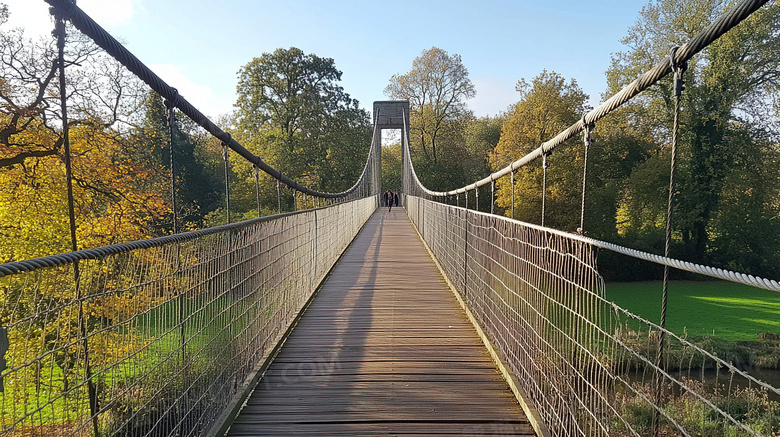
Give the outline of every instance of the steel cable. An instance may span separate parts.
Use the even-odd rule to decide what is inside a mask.
[[[178,214],[176,190],[176,179],[174,152],[176,123],[175,116],[175,102],[166,99],[164,102],[166,109],[167,119],[169,130],[169,153],[170,175],[171,204],[172,212],[172,230],[173,234],[178,234]],[[178,92],[176,97],[178,101]]]
[[[184,98],[179,95],[175,88],[171,87],[91,18],[79,8],[75,4],[72,0],[44,0],[49,4],[65,19],[69,20],[79,31],[88,36],[99,46],[137,76],[165,99],[172,101],[178,109],[245,159],[265,172],[293,189],[319,197],[332,198],[344,197],[358,189],[362,181],[362,177],[351,187],[344,191],[336,193],[323,192],[311,189],[286,176],[280,171],[267,164],[259,157],[250,152],[228,134],[217,126]]]
[[[680,64],[673,64],[674,80],[674,103],[670,166],[669,190],[666,214],[665,235],[664,257],[668,257],[671,249],[672,233],[672,221],[674,201],[676,186],[676,176],[680,107],[680,102],[683,86],[683,74],[688,65],[684,62]],[[668,301],[669,275],[669,266],[664,266],[662,286],[662,293],[661,312],[659,325],[661,329],[658,341],[658,349],[656,361],[656,368],[661,368],[664,355],[665,335]],[[655,388],[656,402],[660,404],[662,395],[662,379],[659,373]],[[659,416],[657,411],[653,419],[652,432],[654,436],[658,435],[659,429]],[[675,54],[679,48],[671,48],[669,59],[674,63]]]
[[[583,162],[582,192],[581,203],[580,225],[578,229],[578,233],[585,234],[584,223],[586,204],[586,187],[589,151],[592,141],[591,133],[595,126],[593,123],[589,124],[584,121],[584,115],[582,121],[584,127],[583,132],[584,153]]]
[[[762,434],[754,424],[744,423],[721,403],[723,387],[714,391],[703,386],[704,378],[691,374],[704,366],[694,358],[745,380],[752,387],[778,394],[780,389],[746,372],[684,335],[680,336],[611,302],[605,294],[605,285],[597,270],[598,248],[610,248],[608,244],[589,238],[489,214],[434,202],[411,196],[407,201],[407,211],[447,279],[498,353],[516,383],[520,385],[554,435],[645,435],[645,420],[626,413],[626,407],[656,412],[663,417],[663,434],[695,435],[684,410],[666,408],[653,398],[653,375],[656,371],[663,379],[664,386],[700,403],[706,414],[712,414],[755,437]],[[664,331],[670,345],[679,355],[679,373],[656,364],[657,334]],[[732,396],[744,389],[729,386],[727,396]],[[761,414],[762,405],[751,407],[750,414]]]
[[[673,61],[667,57],[596,108],[588,112],[582,119],[561,132],[553,138],[545,142],[535,150],[486,177],[469,185],[459,188],[444,192],[432,191],[421,185],[419,189],[429,195],[439,196],[460,193],[489,184],[491,180],[501,178],[522,167],[542,157],[569,139],[582,132],[587,124],[594,123],[624,104],[644,90],[650,87],[672,71],[672,65],[686,62],[726,32],[744,20],[770,0],[743,0],[733,8],[723,13],[712,23],[685,44],[679,48]]]

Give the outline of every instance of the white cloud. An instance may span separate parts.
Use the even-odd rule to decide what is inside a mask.
[[[5,3],[8,7],[10,15],[7,26],[11,28],[21,27],[25,29],[25,34],[28,38],[32,38],[36,39],[40,36],[48,34],[53,30],[53,21],[49,12],[49,5],[41,0],[0,0],[0,3]]]
[[[180,95],[201,112],[210,118],[214,121],[215,117],[232,111],[232,105],[235,99],[234,95],[215,95],[212,89],[194,82],[185,74],[181,66],[166,64],[153,64],[148,67],[162,78],[168,85],[177,89]]]
[[[202,112],[210,117],[214,117],[232,111],[232,106],[235,100],[235,95],[231,93],[216,95],[211,88],[199,84],[191,80],[185,73],[181,66],[166,64],[158,64],[149,66],[171,86],[176,87],[181,95]],[[53,28],[53,22],[48,10],[48,4],[42,0],[0,0],[0,3],[8,4],[10,15],[7,27],[24,27],[26,37],[35,39],[43,35],[49,35]],[[77,5],[103,26],[117,25],[129,21],[135,13],[143,10],[141,0],[78,0]]]
[[[8,25],[10,27],[24,27],[26,37],[34,38],[48,34],[53,30],[53,23],[49,10],[49,5],[42,0],[0,0],[0,3],[5,3],[9,8],[10,15]],[[143,10],[142,0],[78,0],[76,5],[103,27],[109,27],[129,22],[135,13]]]

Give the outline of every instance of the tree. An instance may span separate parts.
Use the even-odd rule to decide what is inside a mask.
[[[79,34],[69,32],[65,51],[72,164],[78,240],[81,249],[148,237],[155,219],[168,208],[162,183],[151,170],[141,164],[149,153],[126,139],[126,128],[136,117],[142,98],[140,81]],[[59,99],[59,82],[55,80],[57,60],[53,39],[42,39],[36,42],[24,37],[22,29],[1,30],[0,35],[0,184],[5,195],[0,206],[1,262],[55,254],[70,249],[65,190],[62,122]]]
[[[421,55],[414,59],[412,69],[404,75],[394,74],[390,80],[390,84],[385,89],[385,94],[392,99],[406,99],[410,101],[410,137],[415,146],[419,147],[427,161],[435,166],[441,160],[441,153],[437,148],[439,139],[448,133],[448,129],[465,116],[470,116],[465,101],[475,96],[476,92],[459,54],[449,55],[446,51],[433,47],[428,50],[424,50]]]
[[[184,227],[202,227],[204,215],[220,206],[223,196],[224,188],[221,177],[222,159],[214,159],[214,156],[204,156],[206,137],[199,135],[194,122],[177,112],[174,129],[173,142],[175,163],[178,223]],[[159,179],[170,181],[170,129],[167,117],[167,110],[160,95],[151,90],[143,104],[144,113],[142,123],[129,135],[139,148],[149,150],[148,161],[143,163],[144,167],[156,172]],[[172,213],[169,217],[159,217],[160,224],[166,233],[172,229]]]
[[[648,124],[637,123],[634,118],[635,114],[630,107],[622,107],[613,112],[606,118],[597,123],[593,136],[595,142],[589,150],[588,173],[584,230],[592,237],[623,244],[625,239],[632,239],[632,246],[650,250],[658,247],[637,244],[638,234],[633,224],[637,222],[634,216],[629,216],[624,208],[627,202],[643,202],[649,196],[663,195],[663,189],[645,190],[647,180],[663,180],[661,187],[668,186],[668,157],[665,167],[658,169],[658,157],[660,147],[654,140],[653,134]],[[647,175],[647,168],[657,169],[657,173]],[[665,200],[661,205],[665,208]],[[647,202],[641,204],[649,206]]]
[[[365,165],[365,160],[360,158],[367,157],[372,139],[372,133],[366,112],[355,107],[350,109],[337,111],[330,116],[322,120],[322,128],[316,142],[324,153],[324,159],[317,170],[320,178],[320,186],[322,190],[333,192],[344,190],[352,186],[361,174]]]
[[[468,157],[463,163],[463,171],[467,180],[474,181],[482,178],[490,173],[489,156],[499,143],[503,126],[507,116],[501,115],[492,117],[488,116],[469,120],[466,126],[464,134],[464,139],[466,150]]]
[[[760,9],[744,22],[720,38],[691,60],[686,78],[686,90],[683,95],[683,108],[679,163],[679,192],[674,220],[680,250],[696,262],[705,262],[714,236],[721,234],[716,226],[725,224],[717,219],[725,193],[732,189],[726,185],[735,180],[731,175],[740,171],[737,163],[757,167],[772,165],[767,159],[772,153],[757,154],[752,162],[745,161],[741,151],[745,147],[759,147],[768,152],[777,142],[777,128],[770,105],[764,103],[774,101],[780,84],[780,11],[775,7]],[[723,0],[690,1],[674,0],[659,0],[645,6],[623,42],[630,48],[615,55],[608,76],[610,87],[609,92],[613,92],[668,55],[670,47],[679,46],[701,30],[731,4]],[[671,83],[668,78],[645,92],[631,107],[640,123],[647,123],[663,144],[669,144],[672,115]],[[744,134],[762,136],[761,131],[772,137],[774,141],[744,141]],[[646,228],[663,226],[646,221],[632,225]],[[622,206],[624,211],[631,209],[630,203]],[[645,191],[664,188],[655,186]]]
[[[242,142],[267,162],[287,175],[311,187],[343,190],[352,185],[362,171],[362,160],[355,164],[354,156],[366,156],[370,147],[371,130],[368,115],[338,84],[342,73],[336,69],[332,58],[322,58],[293,47],[289,49],[278,49],[254,59],[239,70],[238,94],[236,120]]]
[[[403,179],[402,170],[402,151],[401,143],[397,143],[382,147],[382,188],[394,191],[398,191],[402,189],[402,183]]]
[[[521,94],[521,99],[508,116],[504,124],[499,142],[489,159],[492,170],[497,171],[532,151],[564,129],[578,120],[587,109],[587,96],[572,78],[568,83],[557,73],[544,71],[528,83],[522,78],[515,87]],[[550,160],[552,165],[548,175],[547,187],[546,224],[573,230],[579,222],[572,212],[578,204],[578,195],[581,191],[581,177],[583,154],[580,147],[566,145],[558,147]],[[515,171],[515,218],[530,222],[539,222],[541,209],[542,179],[542,167],[533,164]],[[511,215],[512,186],[508,178],[497,181],[496,205],[507,210]]]
[[[0,193],[0,263],[53,255],[71,250],[63,132],[66,126],[69,130],[76,232],[79,248],[90,248],[146,238],[152,234],[155,221],[171,209],[165,195],[165,185],[153,170],[142,165],[148,160],[149,151],[127,138],[128,128],[137,118],[142,99],[140,82],[77,33],[68,33],[65,54],[69,117],[65,126],[60,109],[56,51],[52,39],[35,41],[25,38],[21,29],[0,28]],[[89,338],[90,365],[99,368],[126,351],[134,334],[130,328],[127,335],[113,335],[105,328],[113,323],[105,315],[115,308],[136,308],[150,301],[133,292],[118,295],[86,296],[77,299],[72,273],[65,267],[45,271],[54,287],[36,286],[33,294],[26,276],[11,276],[4,284],[0,304],[0,316],[7,327],[11,320],[30,320],[8,331],[10,345],[7,355],[9,361],[21,364],[22,381],[34,381],[28,386],[23,382],[6,391],[11,404],[21,406],[15,411],[29,411],[30,405],[39,402],[40,391],[72,393],[71,380],[84,370],[84,359],[71,343],[71,339],[83,335]],[[132,255],[124,255],[79,264],[82,278],[91,276],[91,269],[99,270],[105,284],[119,279],[114,264]],[[46,312],[41,309],[69,308],[77,302],[83,306],[84,312]],[[42,366],[52,366],[52,378],[41,378]],[[6,10],[0,6],[0,26],[4,25]],[[80,291],[86,293],[89,288],[82,279]],[[52,358],[35,359],[27,363],[31,356],[46,357]]]
[[[712,233],[708,246],[708,257],[716,264],[733,270],[747,272],[770,278],[780,278],[780,272],[780,197],[780,147],[776,142],[772,143],[765,135],[749,131],[750,127],[744,125],[740,136],[734,131],[732,141],[738,142],[738,153],[735,158],[734,167],[729,173],[720,193],[720,206],[714,215],[708,228]]]
[[[52,122],[58,118],[57,114],[48,108],[57,107],[56,97],[46,91],[53,85],[56,74],[55,48],[52,40],[44,40],[37,43],[25,38],[22,29],[3,30],[0,34],[0,51],[2,55],[0,66],[0,96],[2,115],[0,127],[0,168],[6,168],[23,163],[26,159],[53,156],[59,153],[63,143]],[[17,135],[23,134],[28,128],[48,130],[53,141],[17,141]],[[81,63],[91,54],[92,50],[68,51],[69,58]],[[0,15],[0,26],[7,21],[8,13],[7,7],[3,5]]]

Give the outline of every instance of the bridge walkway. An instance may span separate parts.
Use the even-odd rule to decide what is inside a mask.
[[[534,435],[531,426],[468,319],[421,242],[402,208],[387,212],[386,208],[379,208],[351,245],[302,317],[228,432],[228,436],[300,434],[305,435],[425,434],[432,435]]]

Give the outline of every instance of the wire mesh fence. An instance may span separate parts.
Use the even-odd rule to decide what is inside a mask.
[[[406,198],[407,211],[446,276],[505,363],[514,380],[535,407],[554,436],[653,436],[653,416],[659,416],[655,435],[772,435],[780,419],[780,390],[719,356],[710,347],[690,341],[686,336],[669,331],[605,299],[605,284],[597,270],[598,242],[571,234],[410,196]],[[658,363],[659,344],[663,344],[662,362]]]
[[[7,338],[0,404],[3,436],[64,436],[97,435],[138,436],[205,435],[257,366],[262,361],[376,206],[376,199],[372,197],[320,209],[271,217],[154,240],[143,249],[104,248],[111,254],[64,262],[43,259],[39,264],[51,265],[0,277],[0,315],[3,327],[0,339]]]
[[[49,149],[20,153],[16,158],[43,157],[29,168],[46,170],[46,176],[6,174],[4,188],[17,187],[6,203],[35,214],[20,215],[22,225],[5,227],[31,230],[30,234],[3,234],[4,261],[25,259],[69,250],[73,252],[0,265],[0,436],[192,436],[213,434],[250,379],[339,256],[376,207],[380,173],[379,143],[371,144],[362,174],[355,175],[354,185],[339,193],[320,191],[300,184],[254,155],[207,118],[70,1],[49,0],[56,23],[53,38],[36,45],[23,39],[21,33],[3,34],[3,63],[3,97],[16,112],[9,132],[42,137],[31,144],[55,144]],[[187,171],[196,141],[202,152],[224,166],[224,218],[230,223],[231,163],[229,149],[239,154],[243,170],[253,171],[257,213],[331,205],[294,214],[282,214],[181,234],[178,225],[194,228],[212,223],[198,213],[216,209],[198,178],[210,179],[210,172]],[[24,201],[25,189],[41,198],[39,209]],[[164,233],[171,223],[173,236],[143,239]],[[261,175],[266,200],[261,206]],[[222,149],[221,158],[214,156],[213,146]],[[64,244],[70,224],[70,245]],[[121,240],[133,242],[107,246]]]

